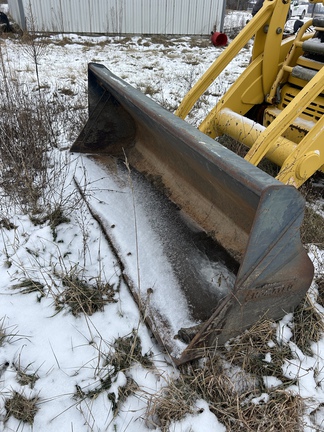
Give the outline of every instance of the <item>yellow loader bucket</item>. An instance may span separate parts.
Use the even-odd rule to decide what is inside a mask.
[[[126,177],[129,165],[132,174],[142,185],[140,200],[146,211],[151,208],[154,214],[149,220],[154,220],[153,227],[165,248],[176,281],[176,287],[169,287],[170,300],[163,298],[157,274],[154,286],[140,290],[128,267],[124,265],[125,277],[145,319],[159,342],[164,345],[177,365],[202,356],[206,347],[214,347],[241,333],[263,316],[278,319],[295,308],[305,294],[313,279],[313,266],[300,240],[300,226],[303,220],[305,201],[295,187],[284,185],[157,104],[113,74],[102,65],[90,63],[88,74],[89,96],[89,119],[70,151],[98,155],[100,160],[116,161],[118,167],[107,171],[107,178],[124,169]],[[93,213],[114,245],[120,260],[124,261],[118,237],[110,235],[107,215],[96,213],[92,205]],[[185,306],[191,318],[176,324],[170,311]],[[154,270],[155,256],[149,257]],[[227,275],[220,267],[229,269]],[[118,199],[112,207],[118,206]]]

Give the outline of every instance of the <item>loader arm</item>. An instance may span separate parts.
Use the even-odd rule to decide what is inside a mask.
[[[223,51],[210,67],[187,94],[174,114],[183,119],[187,116],[193,106],[201,96],[240,51],[250,40],[255,34],[255,40],[252,57],[253,60],[262,55],[264,56],[264,61],[262,69],[259,74],[262,79],[262,83],[263,93],[267,92],[273,81],[272,75],[277,71],[273,71],[273,65],[278,63],[278,56],[280,52],[281,37],[289,7],[289,2],[285,3],[280,1],[265,0],[263,6],[256,16],[251,19],[240,33],[232,42],[227,49]],[[271,33],[271,37],[267,36]],[[261,102],[263,98],[261,94]]]
[[[266,0],[261,9],[234,40],[220,55],[192,89],[184,98],[176,112],[181,118],[185,118],[199,97],[218,76],[249,39],[254,35],[254,43],[252,52],[251,63],[225,94],[220,99],[199,126],[199,130],[213,138],[222,135],[228,135],[249,148],[245,159],[256,167],[264,157],[281,167],[277,179],[284,183],[299,187],[317,171],[324,171],[324,132],[322,132],[322,119],[324,100],[324,18],[315,18],[307,21],[296,34],[283,38],[283,31],[289,6],[285,0]],[[314,0],[312,4],[320,1]]]

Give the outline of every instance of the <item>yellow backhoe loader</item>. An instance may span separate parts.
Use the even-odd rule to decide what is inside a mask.
[[[105,171],[104,177],[124,191],[110,206],[127,206],[122,202],[131,175],[132,193],[137,192],[138,212],[146,217],[151,233],[141,246],[144,251],[149,237],[153,243],[159,237],[167,261],[166,272],[172,273],[174,285],[170,286],[157,274],[153,284],[144,286],[132,273],[132,264],[125,256],[122,241],[113,231],[110,216],[88,200],[89,207],[101,226],[123,264],[125,278],[153,334],[166,348],[177,365],[204,355],[206,347],[215,347],[238,335],[263,316],[278,319],[295,308],[308,290],[313,277],[313,266],[300,240],[300,227],[304,216],[305,200],[297,189],[315,173],[324,169],[324,135],[322,131],[324,103],[324,18],[311,18],[303,24],[296,34],[286,35],[284,31],[290,0],[265,0],[261,9],[221,54],[184,98],[175,114],[169,112],[114,75],[101,64],[89,64],[88,73],[89,97],[89,119],[70,151],[88,154],[83,159]],[[185,118],[195,103],[230,62],[253,37],[254,41],[251,63],[202,122],[198,130],[187,123]],[[244,159],[217,142],[219,135],[227,135],[246,146],[247,152]],[[257,166],[265,157],[281,168],[276,179]],[[154,271],[155,256],[146,257]],[[186,314],[179,313],[180,309],[186,309]],[[109,187],[101,183],[101,190]]]

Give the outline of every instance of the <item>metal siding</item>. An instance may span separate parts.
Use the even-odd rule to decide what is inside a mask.
[[[17,0],[8,0],[8,6],[11,17],[18,23],[21,28],[24,28],[24,18],[19,8],[19,1]]]
[[[125,15],[125,27],[123,27],[123,30],[128,29],[130,29],[130,33],[134,33],[134,28],[135,12],[137,9],[136,1],[130,2],[128,1],[130,0],[126,0],[127,4],[127,12]]]
[[[193,0],[189,0],[188,9],[187,24],[187,28],[189,33],[194,33],[196,28],[197,12],[197,8],[200,12],[201,8],[199,3],[199,9],[197,1]]]
[[[98,27],[105,33],[111,33],[118,34],[123,33],[124,23],[124,19],[123,19],[125,8],[125,2],[122,0],[109,0],[101,3],[101,7],[97,8],[97,13],[101,14],[96,18],[99,22],[101,19],[101,26]]]
[[[124,33],[126,29],[130,29],[130,33],[134,33],[134,28],[135,12],[138,8],[138,1],[133,1],[125,0],[125,7],[127,11],[127,12],[123,21],[123,25],[122,32]]]
[[[23,14],[19,9],[19,2],[23,7],[24,13],[27,18],[27,28],[31,30],[51,32],[73,33],[134,34],[208,34],[215,29],[220,31],[222,27],[225,4],[224,0],[46,0],[8,0],[9,10],[13,18],[23,27]]]
[[[175,32],[175,17],[177,17],[176,23],[177,27],[177,32],[180,34],[182,34],[182,30],[181,32],[182,26],[182,19],[183,21],[182,12],[182,0],[177,0],[179,1],[173,2],[173,9],[172,26],[171,30],[173,35]]]
[[[163,15],[163,19],[162,32],[165,34],[172,34],[173,22],[173,4],[167,1],[165,3],[164,1]]]
[[[212,30],[212,27],[207,29],[208,28],[204,28],[205,26],[203,17],[206,16],[207,19],[208,17],[208,24],[210,21],[210,0],[204,0],[200,3],[202,3],[197,11],[196,27],[200,32],[209,34]]]

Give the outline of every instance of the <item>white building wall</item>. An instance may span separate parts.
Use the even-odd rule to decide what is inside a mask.
[[[223,26],[223,19],[225,11],[225,0],[219,0],[8,0],[9,12],[12,17],[22,28],[30,30],[50,32],[71,33],[136,34],[174,34],[199,35],[208,34],[213,30],[221,31]]]

